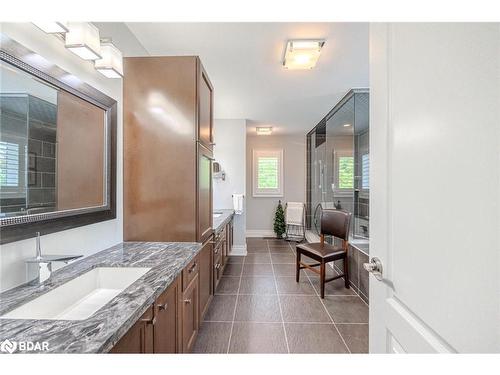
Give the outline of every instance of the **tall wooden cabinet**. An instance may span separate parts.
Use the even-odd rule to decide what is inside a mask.
[[[164,241],[201,242],[203,246],[196,285],[191,285],[189,289],[190,297],[181,298],[180,307],[186,313],[196,307],[199,311],[197,316],[182,324],[182,347],[188,351],[196,336],[200,317],[206,309],[213,293],[212,272],[213,231],[212,182],[213,138],[213,88],[199,58],[195,56],[174,57],[130,57],[124,59],[123,102],[124,124],[124,241]],[[186,300],[192,301],[187,305]]]
[[[124,239],[128,241],[204,241],[211,235],[212,221],[212,186],[211,169],[213,145],[213,89],[198,57],[182,56],[178,57],[132,57],[124,59],[123,99],[124,105]]]

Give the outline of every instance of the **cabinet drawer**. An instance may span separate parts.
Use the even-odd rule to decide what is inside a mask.
[[[197,255],[191,262],[189,262],[187,266],[183,269],[182,274],[182,290],[184,291],[193,279],[195,278],[199,271],[199,259]]]

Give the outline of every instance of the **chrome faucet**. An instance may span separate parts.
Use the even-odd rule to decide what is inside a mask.
[[[52,264],[55,262],[63,262],[66,264],[74,260],[82,257],[84,255],[43,255],[42,257],[40,238],[40,232],[36,232],[36,255],[34,258],[30,258],[26,260],[26,273],[27,281],[31,281],[37,278],[40,283],[46,280],[51,276],[52,272]]]

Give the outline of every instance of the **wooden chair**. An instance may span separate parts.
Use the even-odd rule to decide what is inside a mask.
[[[348,252],[348,243],[351,218],[352,214],[346,211],[331,209],[323,209],[321,219],[321,242],[317,243],[305,243],[296,245],[296,281],[299,282],[300,270],[306,268],[320,275],[321,294],[321,298],[324,298],[325,283],[344,277],[345,281],[345,287],[349,289]],[[325,277],[325,266],[327,263],[343,259],[343,274],[327,279]],[[336,246],[325,243],[325,235],[330,235],[343,240],[342,246]],[[318,262],[313,264],[306,264],[301,261],[301,255],[304,255]],[[319,266],[319,270],[315,269]]]

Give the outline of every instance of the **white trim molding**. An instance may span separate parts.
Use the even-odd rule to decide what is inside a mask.
[[[246,233],[246,237],[276,237],[276,235],[273,230],[266,230],[262,229],[264,230],[247,230]]]
[[[229,255],[232,256],[246,256],[247,254],[247,246],[245,245],[233,245],[233,246]]]

